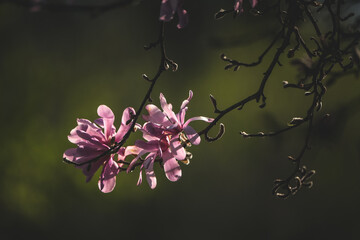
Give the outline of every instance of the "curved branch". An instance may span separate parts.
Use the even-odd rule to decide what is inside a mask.
[[[262,107],[264,106],[266,98],[264,94],[264,90],[266,83],[270,76],[275,66],[279,60],[280,57],[289,44],[290,42],[291,35],[293,34],[294,30],[294,25],[293,25],[291,26],[290,26],[284,39],[281,45],[277,50],[274,56],[274,57],[265,73],[258,90],[253,94],[242,100],[238,102],[219,112],[218,116],[214,119],[214,121],[209,124],[206,128],[199,132],[199,136],[203,134],[207,135],[211,128],[213,128],[217,123],[220,119],[228,113],[234,110],[242,107],[247,103],[251,101],[256,100],[258,103],[261,97],[263,101]]]

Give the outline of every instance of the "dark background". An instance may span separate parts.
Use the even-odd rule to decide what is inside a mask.
[[[11,4],[0,4],[0,60],[1,102],[0,233],[1,239],[39,238],[54,239],[140,239],[144,238],[165,239],[359,239],[360,188],[359,81],[352,75],[340,78],[330,87],[324,98],[324,107],[316,116],[314,133],[311,139],[312,149],[305,154],[303,164],[316,171],[313,189],[302,189],[297,195],[286,200],[278,199],[271,194],[273,179],[287,177],[293,168],[286,156],[298,153],[303,145],[306,130],[304,126],[273,138],[243,139],[238,131],[254,132],[281,129],[293,116],[303,116],[311,102],[301,91],[282,88],[282,81],[296,82],[297,73],[284,56],[281,60],[285,67],[276,67],[266,87],[267,106],[262,110],[253,102],[246,105],[242,111],[235,111],[222,118],[227,131],[221,140],[211,143],[205,141],[189,150],[195,155],[189,166],[182,165],[183,177],[176,183],[168,181],[159,167],[155,169],[158,180],[158,187],[152,191],[145,182],[137,188],[138,169],[133,174],[120,173],[115,190],[107,195],[98,190],[96,177],[87,185],[81,171],[61,161],[64,150],[75,146],[67,141],[67,136],[76,123],[76,118],[97,119],[96,110],[101,103],[111,107],[117,117],[115,125],[119,126],[122,110],[130,105],[137,109],[149,85],[140,76],[145,73],[152,77],[156,72],[159,60],[159,48],[144,52],[143,45],[156,40],[158,32],[159,1],[153,0],[104,13],[96,17],[86,13],[70,12],[31,12],[25,8]],[[184,7],[190,13],[190,24],[182,30],[176,29],[177,18],[166,25],[166,45],[168,56],[179,64],[179,70],[175,73],[168,71],[161,76],[152,94],[155,103],[159,105],[158,96],[161,91],[177,110],[190,88],[194,93],[187,116],[215,116],[208,97],[211,92],[216,98],[221,109],[248,96],[256,91],[273,52],[257,68],[242,68],[237,72],[223,70],[225,64],[219,59],[221,53],[244,62],[254,62],[269,43],[279,27],[273,17],[254,17],[247,14],[234,19],[231,15],[215,22],[213,15],[221,8],[232,9],[233,1],[186,1]],[[307,42],[312,33],[306,23],[302,26]],[[197,122],[192,125],[198,130],[203,129],[207,123]],[[142,135],[134,133],[127,143],[131,144]],[[321,122],[322,116],[327,113],[332,114],[329,120]],[[320,18],[321,24],[326,27],[326,18]]]

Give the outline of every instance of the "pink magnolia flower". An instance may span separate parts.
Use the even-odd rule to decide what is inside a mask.
[[[244,11],[243,8],[243,0],[235,0],[234,10],[238,13],[242,13]],[[258,1],[259,0],[249,0],[252,8],[253,8],[257,5]]]
[[[160,11],[160,20],[168,22],[168,21],[172,20],[175,13],[177,13],[179,20],[179,24],[178,22],[177,26],[179,29],[185,27],[188,23],[188,16],[187,11],[182,8],[183,2],[185,1],[181,0],[162,0]]]
[[[114,188],[116,183],[116,176],[120,171],[122,164],[118,164],[114,159],[114,154],[106,154],[115,143],[120,142],[131,126],[130,122],[136,111],[132,108],[126,108],[123,113],[121,126],[117,132],[113,124],[115,119],[114,115],[111,109],[104,105],[100,105],[97,110],[97,114],[101,117],[93,123],[86,119],[77,119],[78,126],[73,129],[68,137],[69,141],[77,145],[77,148],[72,148],[65,151],[62,157],[73,163],[82,170],[86,177],[86,182],[90,181],[95,172],[102,166],[102,171],[98,183],[99,189],[105,193],[111,192]],[[119,148],[118,155],[119,160],[123,160],[125,152],[125,148]]]
[[[147,154],[140,168],[140,173],[137,185],[140,185],[142,182],[142,172],[144,168],[145,170],[147,181],[151,189],[153,189],[156,187],[157,183],[156,177],[153,169],[154,163],[157,157],[159,158],[163,166],[166,177],[171,181],[175,181],[179,180],[182,174],[181,169],[177,161],[178,160],[184,160],[186,157],[186,151],[181,147],[184,151],[184,155],[178,155],[171,146],[171,135],[165,132],[161,127],[154,124],[150,122],[146,122],[141,129],[144,139],[148,141],[138,140],[135,142],[135,146],[128,147],[126,150],[125,156],[132,154],[137,155],[137,157],[133,159],[128,168],[128,171],[130,171],[139,158]]]
[[[175,138],[179,142],[180,133],[184,133],[185,137],[189,140],[191,144],[197,145],[200,144],[201,139],[197,132],[189,125],[192,121],[201,120],[207,122],[212,122],[214,119],[201,116],[191,118],[185,121],[185,114],[188,109],[187,105],[188,105],[193,96],[193,93],[190,89],[189,93],[189,97],[183,101],[179,111],[176,115],[172,109],[172,104],[168,104],[164,95],[160,92],[160,101],[163,112],[157,106],[150,104],[146,106],[146,110],[148,111],[149,115],[142,116],[145,120],[159,125],[166,129],[166,131],[172,133],[172,142],[175,142]],[[181,149],[179,153],[180,155],[182,150]]]
[[[182,174],[178,161],[185,160],[187,154],[185,148],[182,146],[188,141],[195,145],[200,144],[201,139],[197,132],[188,124],[195,120],[201,120],[212,123],[213,119],[205,117],[193,117],[186,121],[185,120],[185,115],[188,108],[187,106],[193,95],[191,89],[189,92],[189,96],[181,105],[179,113],[175,114],[172,110],[172,105],[168,104],[163,94],[160,94],[160,101],[163,111],[163,112],[153,104],[146,105],[146,109],[150,114],[142,117],[147,121],[141,129],[143,133],[143,137],[147,142],[141,140],[137,140],[132,148],[127,149],[125,156],[129,154],[128,150],[137,156],[131,163],[128,170],[131,170],[134,165],[143,155],[148,154],[145,159],[142,165],[138,182],[138,186],[142,181],[142,170],[145,169],[147,180],[152,189],[156,187],[156,179],[153,167],[155,160],[158,157],[164,168],[166,177],[171,181],[175,181],[179,180]]]

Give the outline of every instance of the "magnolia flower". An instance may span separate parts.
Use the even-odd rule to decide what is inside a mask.
[[[142,170],[145,169],[147,180],[152,189],[156,187],[156,178],[153,169],[153,165],[157,156],[164,167],[166,177],[171,181],[178,181],[182,174],[178,161],[182,161],[186,159],[187,154],[183,145],[189,142],[195,145],[200,144],[201,139],[197,132],[188,124],[195,120],[201,120],[212,123],[213,119],[205,117],[193,117],[186,121],[185,120],[185,115],[188,108],[187,106],[193,95],[191,89],[189,92],[189,96],[181,105],[179,113],[175,114],[172,110],[172,105],[168,104],[163,94],[160,94],[160,101],[163,111],[163,112],[157,107],[152,104],[146,106],[149,115],[142,117],[147,121],[141,129],[143,133],[143,137],[147,142],[141,140],[137,140],[134,146],[127,148],[125,155],[133,154],[138,155],[131,163],[128,169],[129,172],[140,157],[146,154],[147,155],[141,167],[138,185],[142,183]]]
[[[115,119],[114,115],[111,109],[104,105],[100,105],[97,110],[97,114],[101,117],[95,121],[95,123],[85,119],[77,119],[78,126],[73,129],[68,137],[69,141],[77,145],[79,147],[69,149],[63,154],[63,158],[77,165],[78,168],[81,168],[86,177],[86,182],[90,181],[95,172],[102,166],[102,171],[99,178],[98,185],[100,190],[105,193],[111,192],[114,188],[116,183],[116,176],[120,171],[122,164],[118,164],[114,159],[114,154],[106,154],[114,144],[121,141],[126,133],[131,127],[130,121],[135,114],[135,110],[129,107],[124,110],[122,117],[122,123],[117,132],[113,124]],[[125,148],[120,148],[117,154],[119,160],[123,160],[125,153]]]
[[[146,110],[148,111],[149,115],[145,115],[142,117],[146,120],[159,125],[166,129],[166,131],[172,133],[172,138],[174,138],[178,141],[180,141],[180,132],[185,134],[181,136],[186,138],[192,144],[196,145],[200,144],[201,139],[197,132],[189,125],[192,121],[201,120],[207,122],[212,122],[214,119],[201,116],[191,118],[185,121],[185,114],[188,109],[187,105],[188,105],[193,96],[193,93],[190,89],[189,93],[189,97],[183,101],[179,111],[176,115],[172,109],[172,104],[168,104],[164,95],[160,92],[160,101],[163,112],[157,106],[150,104],[146,106]],[[176,142],[173,139],[172,142]]]
[[[235,3],[234,8],[235,12],[240,13],[242,13],[244,11],[243,8],[243,0],[235,0]],[[258,1],[259,0],[249,0],[252,8],[253,8],[257,5]]]
[[[174,14],[177,13],[179,20],[179,24],[178,22],[177,26],[179,29],[185,27],[188,23],[188,16],[187,11],[182,8],[183,2],[183,0],[162,0],[160,11],[160,19],[161,21],[165,21],[167,22],[173,19]]]
[[[151,189],[155,189],[157,182],[153,167],[156,158],[159,158],[163,166],[166,177],[171,181],[175,181],[179,180],[182,174],[181,169],[177,161],[178,160],[184,160],[186,157],[186,150],[181,146],[179,146],[183,149],[184,153],[183,155],[178,155],[176,149],[175,151],[172,144],[171,146],[172,138],[171,140],[172,135],[159,126],[156,125],[150,122],[146,122],[141,129],[144,139],[148,141],[138,140],[135,142],[135,146],[131,146],[126,149],[125,157],[126,155],[133,154],[138,156],[133,159],[128,168],[129,172],[140,157],[147,154],[140,168],[140,174],[139,179],[137,185],[140,185],[142,182],[142,170],[145,169],[146,177],[149,185]]]

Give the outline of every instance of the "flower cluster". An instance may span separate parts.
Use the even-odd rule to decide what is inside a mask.
[[[64,152],[63,157],[66,161],[73,163],[82,170],[86,177],[86,181],[89,182],[97,170],[102,166],[102,171],[98,180],[99,189],[104,192],[110,192],[114,189],[116,182],[116,176],[120,171],[123,164],[115,159],[121,160],[124,156],[125,148],[120,148],[116,153],[112,153],[112,148],[116,142],[120,142],[130,127],[129,121],[132,121],[132,116],[136,114],[133,108],[126,108],[123,113],[121,126],[117,132],[113,124],[115,119],[114,115],[110,108],[104,105],[100,105],[97,110],[97,112],[100,118],[95,120],[94,123],[86,119],[77,119],[78,126],[73,129],[68,137],[69,141],[77,145],[79,147],[69,149]]]
[[[193,95],[192,91],[189,91],[189,97],[184,100],[180,108],[179,112],[175,114],[170,103],[167,102],[163,94],[160,94],[161,111],[157,106],[150,104],[145,107],[149,114],[142,116],[146,122],[142,125],[134,123],[135,110],[129,107],[124,110],[121,124],[117,132],[113,124],[115,119],[114,115],[110,108],[104,105],[99,105],[97,113],[101,117],[93,122],[85,119],[77,119],[78,126],[71,131],[68,137],[69,141],[77,145],[77,148],[72,148],[65,151],[63,157],[66,162],[72,163],[82,170],[86,177],[87,183],[91,179],[97,170],[102,166],[102,170],[98,182],[99,189],[103,192],[108,193],[114,189],[116,182],[116,176],[123,170],[128,173],[134,170],[135,166],[140,166],[140,175],[137,185],[142,184],[142,172],[145,171],[147,181],[151,189],[156,188],[157,182],[154,171],[154,163],[158,162],[163,169],[167,178],[171,181],[176,181],[181,177],[182,173],[178,161],[188,164],[191,154],[185,150],[192,144],[199,145],[201,140],[199,134],[189,125],[192,121],[201,120],[210,123],[213,119],[200,116],[191,118],[186,121],[185,116],[190,101]],[[134,127],[141,130],[144,140],[136,140],[134,145],[125,147],[120,146],[119,143],[123,141],[125,136]],[[124,158],[134,156],[131,162],[126,162]]]
[[[244,12],[243,5],[243,0],[235,0],[234,9],[236,13],[242,13]],[[249,0],[252,8],[253,8],[257,5],[258,1],[259,0]]]
[[[188,24],[188,16],[187,11],[182,8],[184,0],[162,0],[160,10],[160,20],[163,21],[167,22],[173,19],[174,14],[177,13],[179,19],[179,23],[176,26],[180,29],[184,27]]]

